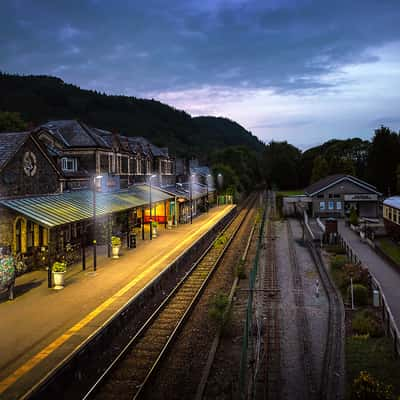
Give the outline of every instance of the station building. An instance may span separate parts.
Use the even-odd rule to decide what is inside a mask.
[[[121,237],[124,246],[128,245],[131,233],[144,238],[149,232],[151,196],[151,220],[166,227],[171,221],[176,224],[181,220],[179,212],[186,212],[178,207],[178,198],[184,198],[187,206],[188,202],[187,193],[169,193],[160,187],[175,184],[174,159],[169,156],[167,150],[156,147],[143,138],[129,137],[90,127],[79,121],[53,121],[28,132],[0,133],[0,245],[10,247],[14,254],[23,257],[28,269],[46,266],[57,257],[71,251],[75,252],[75,259],[81,258],[83,248],[92,244],[94,239],[100,244],[110,245],[112,234]],[[198,190],[196,185],[191,185],[192,195],[189,200],[195,211],[193,217],[198,212],[197,201],[205,202],[206,190]],[[92,237],[96,221],[96,238]]]
[[[343,174],[337,174],[328,176],[314,183],[305,189],[305,195],[311,200],[309,210],[313,216],[342,218],[349,215],[352,208],[355,209],[359,217],[372,218],[374,219],[379,217],[379,205],[382,197],[381,193],[377,191],[376,187],[362,180],[352,176]]]

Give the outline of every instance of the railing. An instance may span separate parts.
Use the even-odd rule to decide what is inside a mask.
[[[385,332],[387,336],[392,337],[393,341],[393,349],[396,356],[400,356],[400,335],[399,330],[395,321],[389,305],[386,298],[382,288],[380,284],[373,274],[369,269],[367,265],[363,264],[359,258],[356,253],[348,243],[344,240],[340,234],[338,234],[338,239],[341,247],[345,249],[348,257],[352,263],[359,265],[367,270],[370,278],[372,289],[378,290],[379,294],[379,303],[381,306],[382,312],[382,316],[384,324]]]

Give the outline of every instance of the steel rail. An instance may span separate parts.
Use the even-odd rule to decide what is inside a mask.
[[[328,333],[324,355],[323,366],[321,373],[321,377],[320,398],[328,400],[342,398],[342,382],[341,378],[343,350],[342,338],[343,336],[343,325],[344,311],[340,296],[329,274],[324,265],[320,252],[311,240],[307,240],[308,247],[321,278],[322,284],[327,294],[329,304]]]
[[[112,381],[111,374],[115,372],[120,365],[125,360],[129,358],[129,352],[133,352],[139,348],[140,344],[145,342],[146,337],[151,338],[151,328],[156,327],[153,332],[157,337],[156,324],[162,314],[166,317],[166,326],[163,327],[164,332],[160,335],[168,339],[162,345],[161,349],[156,351],[151,357],[152,345],[148,350],[144,345],[142,353],[152,358],[150,365],[145,366],[141,365],[142,375],[142,379],[137,380],[134,388],[131,387],[133,394],[133,399],[139,398],[143,392],[143,390],[179,331],[205,287],[209,279],[219,263],[240,228],[245,220],[249,212],[254,206],[256,196],[252,196],[248,202],[249,206],[242,209],[238,214],[225,228],[222,232],[226,233],[231,230],[229,239],[218,255],[215,251],[214,242],[210,245],[180,282],[176,286],[156,310],[132,339],[128,343],[91,387],[87,392],[83,398],[85,400],[91,398],[99,392],[107,384],[107,380]],[[179,295],[183,295],[183,299],[190,302],[183,307],[179,307]],[[132,383],[134,380],[133,376],[129,376],[123,381]],[[173,328],[172,331],[167,329],[169,324]],[[208,260],[206,256],[212,256],[214,259]],[[179,319],[175,316],[180,313]],[[186,298],[191,295],[191,300]],[[200,276],[196,277],[196,271]],[[194,286],[197,290],[192,290]],[[141,362],[145,359],[141,357]],[[189,286],[193,284],[192,288]]]
[[[304,304],[304,296],[302,279],[298,263],[298,259],[294,243],[293,233],[290,220],[288,218],[287,222],[287,226],[289,250],[289,257],[292,271],[293,279],[295,303],[297,307],[296,316],[296,320],[300,342],[303,354],[302,360],[303,362],[307,393],[307,398],[311,399],[315,399],[318,392],[317,385],[315,381],[313,371],[314,368],[311,339],[311,335],[308,320]]]

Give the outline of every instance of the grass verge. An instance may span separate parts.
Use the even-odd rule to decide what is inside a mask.
[[[381,238],[377,240],[382,251],[394,261],[398,264],[400,265],[400,246],[395,243],[389,238]]]

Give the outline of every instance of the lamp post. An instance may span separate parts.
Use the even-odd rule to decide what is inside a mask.
[[[209,211],[209,187],[208,185],[209,179],[211,176],[212,175],[208,174],[206,176],[206,181],[207,195],[206,200],[207,198],[207,214]]]
[[[152,178],[156,177],[156,175],[151,175],[149,178],[149,201],[150,213],[149,218],[150,236],[150,240],[152,240],[152,192],[151,194],[152,186]]]
[[[190,189],[190,222],[192,225],[193,213],[193,191],[192,186],[194,174],[193,173],[190,177],[189,187]]]
[[[220,173],[218,173],[217,176],[217,180],[218,186],[220,186],[221,189],[222,187],[222,183],[223,175]],[[219,193],[217,196],[217,206],[219,206]]]
[[[102,175],[100,175],[93,178],[93,270],[96,271],[97,267],[97,249],[96,230],[96,179],[102,179]]]

